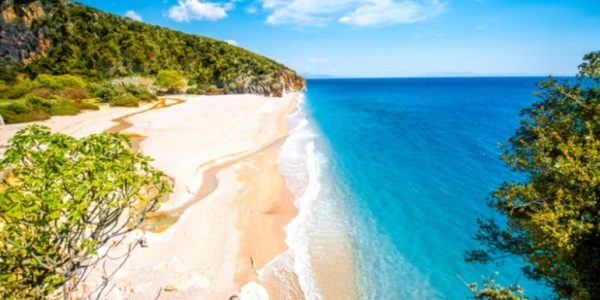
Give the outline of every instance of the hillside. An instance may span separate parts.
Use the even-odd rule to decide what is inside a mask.
[[[304,87],[304,80],[289,68],[265,57],[215,39],[183,33],[165,28],[146,24],[100,11],[83,5],[64,0],[27,1],[3,0],[0,9],[0,80],[10,82],[23,74],[32,79],[39,74],[70,74],[93,79],[104,80],[136,75],[154,76],[161,70],[176,70],[183,74],[195,91],[216,90],[220,93],[248,93],[278,96],[283,92],[299,90]]]

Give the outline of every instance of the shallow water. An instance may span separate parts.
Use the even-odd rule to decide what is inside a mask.
[[[544,78],[417,78],[413,79],[345,79],[309,80],[306,98],[299,112],[289,118],[291,136],[282,149],[280,166],[298,200],[300,215],[288,228],[288,244],[295,255],[295,269],[302,287],[308,299],[320,298],[325,290],[324,285],[319,286],[319,257],[329,257],[339,251],[336,245],[351,244],[352,251],[345,260],[354,272],[350,277],[355,282],[360,299],[464,299],[470,294],[458,276],[470,282],[499,271],[498,281],[504,284],[520,283],[530,295],[548,296],[548,290],[540,284],[526,280],[520,271],[521,261],[514,259],[505,260],[501,264],[486,266],[464,263],[463,252],[478,246],[472,238],[477,228],[476,218],[494,213],[486,204],[486,198],[502,181],[518,178],[518,174],[511,173],[499,158],[498,143],[506,141],[518,126],[519,111],[534,101],[535,82]]]

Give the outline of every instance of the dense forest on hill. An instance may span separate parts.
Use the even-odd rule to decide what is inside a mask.
[[[304,80],[294,72],[283,65],[265,57],[215,39],[187,34],[157,26],[150,25],[107,13],[76,3],[64,0],[26,1],[4,0],[1,5],[0,38],[0,80],[10,82],[20,77],[26,76],[32,79],[38,74],[68,74],[97,79],[108,79],[135,75],[154,76],[161,70],[175,70],[183,74],[188,81],[188,85],[200,92],[207,90],[211,87],[223,93],[251,93],[276,96],[287,90],[298,90],[304,87]]]

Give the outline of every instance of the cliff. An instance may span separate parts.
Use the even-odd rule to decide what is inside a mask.
[[[31,77],[41,74],[74,74],[91,78],[107,79],[137,75],[155,75],[159,70],[170,69],[179,71],[185,75],[191,85],[215,87],[224,93],[248,93],[277,96],[287,91],[295,91],[305,88],[304,79],[291,69],[270,59],[224,42],[206,37],[188,34],[128,19],[65,0],[20,0],[3,0],[0,6],[0,80],[10,81],[21,74]]]

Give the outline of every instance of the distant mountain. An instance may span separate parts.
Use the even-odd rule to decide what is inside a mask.
[[[55,74],[73,74],[93,78],[107,79],[137,75],[154,75],[162,69],[176,70],[185,75],[191,83],[200,86],[213,85],[227,93],[250,93],[266,95],[280,95],[285,91],[295,91],[304,88],[304,79],[285,66],[265,57],[215,39],[180,32],[157,26],[146,24],[104,12],[66,0],[2,0],[0,7],[0,80],[9,81],[22,74],[32,77],[42,73]]]

